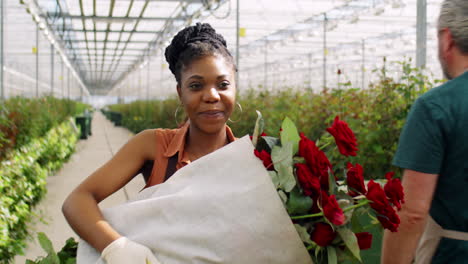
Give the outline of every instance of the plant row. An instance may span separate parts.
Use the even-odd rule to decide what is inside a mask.
[[[78,137],[78,132],[73,120],[69,119],[52,128],[42,136],[30,139],[27,143],[9,152],[6,156],[0,163],[0,263],[8,263],[16,255],[22,253],[25,246],[25,240],[28,235],[28,230],[27,225],[33,216],[32,209],[46,193],[46,178],[54,171],[58,170],[65,161],[70,157],[74,150]]]
[[[440,80],[432,81],[431,77],[424,74],[416,68],[412,68],[409,62],[398,62],[401,67],[402,76],[398,80],[387,77],[385,67],[372,71],[377,78],[367,89],[354,89],[351,83],[342,83],[339,87],[332,89],[325,89],[321,91],[284,89],[280,91],[254,90],[245,91],[236,99],[242,107],[242,111],[236,106],[229,125],[238,137],[252,133],[257,115],[256,110],[260,111],[269,124],[265,124],[267,134],[275,135],[280,128],[275,126],[287,116],[291,118],[302,133],[311,138],[320,138],[325,128],[330,125],[336,115],[347,122],[355,131],[360,152],[366,154],[361,158],[355,158],[350,162],[362,164],[366,168],[365,175],[366,179],[383,178],[383,172],[391,170],[391,160],[397,146],[399,135],[411,106],[415,99],[430,88],[435,86]],[[149,128],[174,128],[184,120],[183,109],[177,110],[180,102],[176,97],[164,100],[154,101],[138,101],[128,104],[118,104],[109,106],[110,110],[122,113],[122,125],[136,133]],[[325,153],[334,159],[339,159],[335,152]]]
[[[65,121],[71,116],[75,116],[84,112],[89,106],[85,104],[66,99],[59,99],[51,97],[45,97],[38,99],[34,99],[18,97],[14,97],[4,101],[0,102],[0,161],[4,159],[9,152],[29,143],[33,139],[44,136],[50,129]]]

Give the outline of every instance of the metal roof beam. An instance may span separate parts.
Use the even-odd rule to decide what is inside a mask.
[[[141,52],[146,50],[144,48],[140,49],[132,49],[128,48],[126,49],[120,48],[116,50],[119,51],[123,51],[121,50],[130,51],[136,51]],[[88,48],[82,47],[76,47],[78,48],[74,48],[74,50],[88,50]],[[89,50],[102,51],[102,48],[94,48],[90,47]],[[85,55],[81,53],[80,53],[80,55]],[[99,53],[97,54],[101,54],[103,53]],[[31,54],[29,53],[28,53],[26,54]]]
[[[201,3],[205,1],[203,0],[147,0],[150,2],[180,2],[197,3]],[[145,0],[133,0],[136,1],[147,1]],[[122,1],[124,0],[119,0]]]
[[[74,40],[70,39],[65,40],[68,42],[72,42],[77,43],[75,42],[80,42],[93,43],[91,42],[102,43],[106,42],[109,43],[122,43],[122,41],[114,40],[106,40],[108,41],[102,40],[95,40],[77,39]],[[152,41],[134,41],[130,40],[129,42],[135,44],[147,44],[151,42]]]
[[[92,16],[76,15],[72,15],[64,13],[59,13],[49,12],[46,14],[50,17],[60,17],[72,19],[82,19],[80,20],[89,19],[93,20],[96,22],[100,22],[111,23],[115,22],[126,23],[130,23],[136,21],[157,21],[178,20],[184,21],[188,18],[186,17],[181,17],[183,16],[175,17],[137,17],[115,16],[111,16],[113,17],[105,16],[98,16],[90,15]]]
[[[161,33],[161,31],[142,31],[124,30],[123,31],[117,30],[95,30],[95,32],[100,33],[125,33],[144,34],[152,34],[152,35]],[[80,32],[84,33],[89,32],[94,32],[94,30],[87,30],[79,29],[81,30],[73,29],[66,29],[67,31],[74,32]]]

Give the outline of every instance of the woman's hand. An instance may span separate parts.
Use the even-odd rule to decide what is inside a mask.
[[[101,257],[105,260],[107,264],[126,264],[130,263],[141,264],[161,264],[155,257],[150,249],[142,245],[130,240],[126,237],[122,237],[109,244],[102,252]]]

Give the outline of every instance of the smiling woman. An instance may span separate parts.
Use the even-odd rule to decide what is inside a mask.
[[[180,83],[177,88],[179,96],[191,123],[191,131],[198,130],[208,133],[215,133],[221,131],[232,112],[235,101],[234,73],[231,65],[228,65],[225,59],[219,56],[206,56],[192,62],[190,66],[185,69]]]
[[[150,129],[140,132],[124,145],[114,157],[92,174],[71,193],[63,205],[63,212],[70,225],[78,235],[97,250],[102,252],[102,257],[108,264],[129,263],[159,263],[147,247],[130,240],[113,228],[104,218],[97,204],[104,199],[121,188],[140,172],[145,163],[151,161],[152,165],[145,188],[159,184],[165,181],[177,170],[193,161],[210,153],[236,140],[226,123],[234,109],[236,90],[235,78],[236,68],[233,59],[226,46],[226,41],[208,24],[198,24],[185,28],[176,35],[166,50],[165,55],[177,82],[177,90],[180,101],[189,119],[179,129]]]

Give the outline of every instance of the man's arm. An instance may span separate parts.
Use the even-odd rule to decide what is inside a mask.
[[[404,170],[402,183],[404,190],[405,202],[402,206],[402,209],[398,212],[401,222],[397,232],[393,233],[387,230],[384,232],[381,264],[408,264],[412,262],[420,238],[424,230],[427,218],[438,178],[438,174],[431,174],[423,173],[411,170]]]

